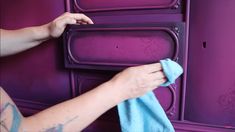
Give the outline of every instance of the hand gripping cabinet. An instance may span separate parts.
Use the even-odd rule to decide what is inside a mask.
[[[176,61],[184,67],[184,74],[172,85],[167,88],[163,87],[156,90],[154,92],[164,109],[169,118],[173,120],[179,120],[183,119],[185,86],[185,82],[187,70],[187,45],[186,41],[187,35],[187,13],[186,9],[187,5],[186,1],[171,0],[143,1],[124,1],[118,0],[110,2],[109,1],[81,0],[74,0],[72,1],[67,1],[67,10],[70,12],[75,12],[84,13],[90,17],[91,17],[95,24],[86,26],[72,25],[68,26],[64,34],[64,39],[65,67],[71,70],[71,84],[72,92],[74,97],[79,95],[110,79],[114,75],[123,69],[132,66],[157,62],[162,59],[169,58]],[[116,107],[102,116],[89,126],[85,131],[103,131],[105,130],[120,131],[119,122]]]
[[[172,123],[177,131],[182,132],[188,131],[213,132],[226,132],[234,131],[235,127],[234,90],[234,69],[235,65],[234,56],[235,51],[234,42],[235,26],[234,28],[235,0],[216,0],[212,1],[208,0],[137,0],[133,1],[127,0],[112,0],[112,2],[105,0],[30,0],[19,1],[15,0],[8,1],[4,0],[0,0],[1,19],[0,20],[1,28],[8,29],[16,29],[30,26],[41,25],[47,23],[66,11],[72,12],[83,13],[91,17],[95,25],[80,26],[78,25],[69,25],[62,38],[50,40],[35,48],[17,55],[1,58],[0,63],[1,76],[0,80],[0,84],[7,92],[11,96],[25,116],[31,115],[53,105],[80,95],[102,83],[110,79],[114,75],[125,68],[132,66],[150,63],[157,62],[161,59],[170,58],[178,62],[184,69],[184,74],[172,85],[166,88],[162,87],[155,90],[154,92]],[[111,109],[84,130],[85,132],[114,131],[120,131],[119,121],[116,108]]]

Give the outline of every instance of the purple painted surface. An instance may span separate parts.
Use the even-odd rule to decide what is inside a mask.
[[[171,119],[178,119],[180,110],[179,111],[180,99],[180,95],[181,85],[179,80],[177,80],[176,85],[173,85],[167,88],[164,87],[154,90],[154,92],[158,99],[160,103],[164,109]],[[91,71],[87,72],[77,72],[75,75],[76,93],[79,95],[84,93],[90,90],[104,82],[112,78],[117,72],[112,72],[102,71],[98,72],[94,71]],[[109,117],[115,118],[118,115],[113,115]]]
[[[197,0],[192,1],[191,8],[189,52],[189,70],[187,83],[186,106],[185,119],[191,121],[209,124],[229,126],[235,127],[235,76],[234,78],[235,70],[235,61],[234,57],[235,49],[235,16],[235,0],[216,0],[212,1],[208,0]]]
[[[169,8],[177,5],[177,0],[148,0],[150,1],[142,0],[134,0],[136,1],[128,0],[113,0],[112,2],[103,0],[102,1],[96,0],[74,0],[74,3],[76,7],[77,8],[81,11],[85,12],[94,11],[100,11],[115,10],[132,9],[138,9],[159,8]]]
[[[91,90],[104,82],[109,80],[113,76],[117,73],[115,72],[110,72],[98,71],[94,71],[88,70],[90,71],[76,71],[75,70],[74,75],[76,94],[77,96],[82,94],[90,90]],[[120,131],[119,120],[117,110],[115,106],[114,108],[110,110],[104,114],[100,117],[88,127],[84,130],[85,132],[94,131],[100,132],[109,130],[116,131]]]
[[[65,64],[67,68],[74,68],[73,81],[75,88],[75,90],[78,95],[90,90],[109,79],[116,74],[116,66],[122,66],[121,70],[131,65],[137,65],[156,62],[160,60],[168,57],[178,61],[182,66],[184,61],[185,45],[183,41],[184,31],[183,24],[169,23],[160,24],[130,25],[105,25],[83,26],[70,26],[64,36],[64,44],[67,49],[65,49]],[[181,111],[182,90],[184,89],[182,76],[181,78],[177,80],[175,85],[173,85],[169,88],[160,88],[154,91],[170,119],[178,120],[182,114]],[[117,118],[117,115],[114,114],[108,118]],[[103,122],[106,121],[102,118],[96,122]],[[95,70],[104,70],[98,72]],[[87,69],[84,71],[81,69]]]
[[[0,79],[1,80],[0,84],[14,100],[20,108],[22,108],[24,114],[29,115],[28,111],[25,111],[25,109],[32,109],[31,114],[36,112],[36,111],[44,109],[44,108],[67,99],[71,98],[71,91],[69,85],[69,77],[68,71],[64,69],[63,64],[63,60],[61,59],[63,55],[62,43],[58,40],[51,40],[46,42],[41,45],[30,50],[16,55],[4,58],[1,58],[0,65],[1,74]],[[1,24],[1,28],[8,29],[16,29],[25,27],[30,26],[41,25],[49,22],[61,14],[65,11],[64,4],[64,0],[49,0],[51,1],[43,0],[20,0],[22,1],[14,0],[9,1],[7,0],[1,0],[0,8],[1,18],[0,22]]]
[[[158,14],[154,13],[150,14],[132,15],[128,15],[130,14],[124,12],[125,16],[119,15],[117,14],[105,16],[93,16],[93,14],[89,14],[92,19],[93,19],[96,24],[116,24],[131,23],[129,24],[138,23],[148,23],[165,22],[181,22],[183,18],[182,19],[182,14],[168,14],[166,15],[162,14]],[[138,19],[141,18],[143,19]]]
[[[110,79],[117,71],[112,71],[114,66],[119,64],[120,62],[126,67],[131,63],[141,64],[153,62],[166,57],[172,57],[175,51],[174,40],[170,34],[162,31],[155,30],[129,31],[125,31],[125,37],[123,31],[112,30],[104,31],[93,29],[86,31],[88,29],[78,28],[81,29],[72,39],[71,51],[78,62],[69,60],[67,47],[62,48],[62,39],[48,41],[40,46],[20,54],[1,59],[0,63],[0,84],[10,95],[26,116],[30,115],[57,103],[79,95]],[[187,70],[187,44],[183,42],[189,39],[189,66],[187,83],[186,104],[186,108],[184,113],[184,96],[185,75],[178,79],[175,84],[168,88],[159,88],[154,91],[165,111],[172,121],[177,131],[182,132],[190,131],[213,132],[226,132],[235,131],[234,102],[235,92],[235,81],[233,76],[235,64],[234,57],[234,51],[235,17],[233,17],[235,13],[235,1],[231,0],[224,1],[220,0],[211,1],[207,0],[196,0],[191,3],[190,34],[190,38],[182,31],[176,36],[179,38],[179,53],[176,60]],[[142,0],[134,1],[124,1],[116,0],[112,3],[108,3],[103,4],[99,1],[84,1],[80,0],[78,4],[74,6],[73,0],[52,0],[48,1],[44,0],[23,0],[19,1],[15,0],[8,1],[0,0],[1,28],[14,29],[30,26],[45,24],[61,14],[66,10],[74,12],[82,10],[77,9],[78,5],[92,18],[96,24],[130,24],[163,23],[177,23],[188,22],[188,16],[185,10],[187,4],[190,0],[184,0],[177,3],[178,7],[164,9],[157,4],[166,5],[175,0],[166,0],[150,1],[146,2]],[[116,109],[114,108],[103,115],[83,131],[89,132],[110,131],[120,131],[119,123]],[[153,43],[153,47],[149,49],[151,55],[144,55],[144,43],[149,43]],[[103,67],[103,62],[108,62],[109,71],[101,71],[93,70]],[[122,46],[134,52],[123,54],[120,49]],[[67,68],[78,68],[65,70],[63,58],[63,49],[65,52],[65,61]],[[79,69],[81,64],[81,58],[83,63],[87,63],[83,68],[83,70]],[[111,58],[105,58],[105,56],[112,53]],[[94,42],[94,38],[103,44]],[[110,52],[116,50],[116,46],[118,46],[117,52]],[[100,67],[93,66],[99,63]],[[159,47],[162,52],[157,52]],[[170,30],[174,30],[174,25]],[[96,55],[92,53],[96,50]],[[92,67],[90,62],[94,62]],[[84,54],[91,52],[92,54]]]
[[[91,71],[93,70],[85,71],[79,71],[81,70],[74,72],[75,83],[76,91],[76,95],[79,95],[84,93],[90,90],[104,82],[108,80],[118,72],[96,71]],[[176,121],[179,117],[179,113],[180,111],[178,106],[180,105],[180,82],[178,79],[176,84],[179,86],[175,89],[175,88],[172,89],[163,87],[161,88],[156,89],[154,92],[156,95],[158,99],[168,115],[170,119],[175,119]],[[116,107],[99,118],[86,129],[84,130],[89,132],[90,131],[96,132],[108,130],[116,131],[120,131],[119,121]],[[172,95],[176,93],[176,96]]]
[[[131,66],[136,65],[156,62],[161,59],[168,58],[176,59],[178,57],[180,44],[182,42],[182,38],[179,38],[172,28],[173,26],[179,30],[183,30],[177,25],[173,24],[169,24],[169,27],[156,24],[148,27],[131,27],[127,25],[118,25],[121,27],[114,27],[110,26],[109,28],[105,27],[99,26],[99,28],[93,26],[93,27],[82,29],[74,26],[70,28],[67,32],[65,37],[67,41],[65,41],[69,58],[66,58],[72,63],[71,66],[87,65],[114,66]]]
[[[167,32],[161,31],[138,31],[138,29],[131,31],[106,31],[84,32],[80,32],[76,33],[71,36],[71,42],[67,42],[71,45],[70,46],[71,57],[73,57],[75,62],[79,64],[84,64],[105,65],[130,65],[144,63],[150,63],[155,62],[162,58],[173,58],[175,54],[174,50],[176,46],[173,39]]]
[[[232,128],[228,126],[223,126],[209,125],[201,123],[198,123],[186,121],[172,121],[172,123],[176,131],[177,132],[234,132],[235,130],[235,129]]]
[[[152,1],[154,0],[146,1],[141,0],[137,1],[129,1],[131,0],[125,1],[121,1],[122,4],[118,6],[119,5],[114,2],[118,2],[121,0],[117,0],[110,2],[96,0],[92,0],[92,2],[81,0],[66,0],[66,10],[70,12],[82,12],[91,17],[96,24],[104,24],[125,23],[154,22],[182,22],[184,18],[185,6],[186,8],[185,1],[187,0],[160,0]],[[93,9],[82,9],[81,5],[86,5],[92,8]],[[149,4],[152,3],[156,3],[152,5]],[[103,5],[100,7],[96,5]],[[141,17],[143,19],[137,19]],[[106,4],[101,4],[104,3]],[[140,6],[135,6],[138,5]]]

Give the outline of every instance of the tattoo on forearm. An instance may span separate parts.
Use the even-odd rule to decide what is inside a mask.
[[[1,119],[0,125],[0,127],[1,125],[0,130],[3,130],[1,129],[2,127],[5,131],[10,132],[10,131],[7,127],[5,123],[5,119],[3,119],[2,121]]]
[[[2,114],[8,109],[12,109],[12,115],[13,117],[11,126],[10,130],[9,127],[8,129],[3,119],[1,118],[1,125],[0,123],[1,127],[3,127],[6,131],[13,132],[18,132],[21,121],[21,117],[22,118],[20,114],[15,105],[12,104],[8,102],[9,103],[6,103],[3,107],[2,109],[1,107],[0,113],[1,117],[3,116]]]
[[[19,130],[19,128],[21,123],[22,117],[18,110],[17,110],[16,106],[10,103],[6,103],[0,110],[0,114],[1,118],[0,123],[0,128],[3,129],[8,132],[18,132]],[[54,125],[54,126],[43,130],[43,132],[63,132],[64,127],[71,122],[78,118],[78,116],[76,116],[72,118],[63,123],[58,123],[60,124]],[[13,118],[12,121],[11,127],[9,128],[7,127],[5,119],[2,118],[2,117],[4,113],[7,109],[11,109]]]
[[[70,119],[64,123],[60,123],[52,127],[45,130],[43,131],[46,132],[63,132],[63,128],[68,124],[78,118],[78,116],[73,117],[75,118]]]

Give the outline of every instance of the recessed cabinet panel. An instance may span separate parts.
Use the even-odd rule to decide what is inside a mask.
[[[108,11],[118,10],[135,9],[153,9],[172,8],[178,8],[180,2],[178,1],[180,0],[147,0],[149,1],[143,0],[134,0],[136,1],[130,0],[111,0],[113,1],[105,0],[75,0],[73,1],[76,9],[83,12]]]
[[[180,94],[179,94],[182,89],[182,85],[179,81],[183,78],[178,79],[175,84],[168,87],[161,87],[154,90],[154,95],[155,93],[156,97],[160,103],[163,108],[170,119],[177,119],[179,118],[180,110],[179,112],[180,107],[180,103],[179,103],[181,99]],[[101,71],[98,73],[94,71],[92,72],[75,72],[74,77],[75,83],[74,81],[76,91],[76,95],[80,95],[85,93],[93,89],[103,83],[111,79],[117,72],[109,72]],[[104,115],[99,119],[103,121],[118,122],[116,121],[117,115],[115,115],[115,113],[111,113],[107,114],[110,116],[109,117],[114,117],[116,118],[108,118],[108,116]],[[108,114],[112,114],[113,115],[110,115]]]
[[[178,55],[179,51],[179,46],[180,40],[175,31],[174,32],[175,28],[180,29],[180,25],[164,26],[155,26],[157,25],[143,26],[143,25],[138,27],[132,26],[132,27],[120,25],[119,26],[101,27],[81,28],[77,27],[72,27],[67,31],[66,36],[66,45],[68,56],[66,56],[68,61],[67,67],[84,68],[89,68],[100,69],[102,66],[104,69],[112,67],[112,68],[132,66],[143,64],[158,62],[159,60],[167,58],[176,59]]]

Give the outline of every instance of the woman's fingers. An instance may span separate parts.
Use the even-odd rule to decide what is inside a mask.
[[[64,25],[69,24],[78,24],[76,23],[81,24],[94,24],[92,20],[90,18],[83,14],[79,13],[72,13],[66,12],[66,13],[57,19],[57,20],[61,21],[62,20]],[[69,20],[71,21],[68,21]]]
[[[62,22],[61,20],[61,22],[64,27],[68,24],[76,24],[78,22],[74,19],[69,17],[65,18],[64,18]]]
[[[158,86],[159,86],[165,83],[167,80],[166,78],[161,78],[163,79],[158,80],[156,84]]]
[[[148,88],[151,88],[147,90],[150,91],[151,91],[157,88],[161,85],[165,83],[167,80],[166,78],[164,78],[154,81],[154,83],[152,83],[152,85]]]
[[[89,23],[79,20],[77,20],[77,23],[80,24],[87,25]]]
[[[59,37],[63,32],[67,24],[93,24],[92,20],[88,17],[83,14],[75,13],[71,13],[67,12],[57,18],[53,21],[48,24],[48,27],[50,36],[54,37],[55,38]]]
[[[95,24],[93,22],[90,18],[83,14],[75,13],[77,14],[73,13],[75,14],[71,13],[70,16],[75,19],[79,22],[79,21],[83,23],[82,24],[86,23],[89,24]]]
[[[166,78],[166,77],[162,71],[156,71],[158,72],[151,73],[148,75],[150,79],[151,78],[153,80],[157,80],[161,79]]]
[[[157,72],[162,70],[162,67],[160,63],[156,63],[152,64],[149,64],[141,66],[139,67],[142,67],[144,71],[148,73],[152,73]]]
[[[114,77],[111,82],[115,85],[117,86],[113,88],[117,88],[120,90],[120,94],[121,94],[125,93],[123,97],[123,99],[126,99],[138,97],[144,94],[149,91],[151,91],[156,88],[160,86],[162,84],[166,82],[166,78],[164,74],[161,70],[162,70],[161,64],[160,63],[157,63],[153,64],[145,65],[141,66],[131,67],[123,71]]]

